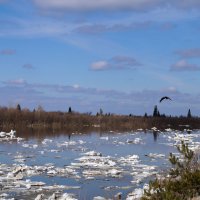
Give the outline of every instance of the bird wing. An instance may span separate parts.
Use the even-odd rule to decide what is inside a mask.
[[[160,99],[160,103],[161,102],[167,97],[163,97]]]
[[[166,96],[165,96],[161,98],[160,101],[161,103],[164,99],[168,99],[171,100],[171,98]]]

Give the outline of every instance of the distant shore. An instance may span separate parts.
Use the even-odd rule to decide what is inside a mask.
[[[152,127],[156,127],[161,130],[168,128],[176,129],[180,130],[189,129],[200,129],[200,117],[187,117],[179,116],[181,117],[163,116],[158,117],[148,116],[119,115],[113,114],[103,114],[93,115],[85,113],[84,114],[72,112],[47,112],[43,110],[37,110],[31,111],[27,109],[22,110],[18,108],[12,108],[0,107],[0,130],[21,129],[30,129],[39,130],[43,129],[62,130],[76,131],[81,130],[111,130],[128,131],[140,129],[146,130],[147,129],[151,129]]]

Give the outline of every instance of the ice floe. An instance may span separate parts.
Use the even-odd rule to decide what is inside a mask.
[[[3,149],[0,153],[9,157],[12,164],[6,164],[0,163],[0,178],[1,194],[0,199],[8,199],[10,193],[31,195],[36,200],[44,199],[51,200],[56,199],[65,200],[63,199],[73,200],[78,199],[77,195],[66,193],[66,190],[78,189],[86,183],[88,188],[92,183],[96,187],[96,182],[101,181],[101,188],[106,192],[112,192],[116,190],[115,194],[128,189],[130,193],[127,197],[128,200],[140,198],[147,186],[144,184],[149,178],[158,174],[160,166],[157,166],[157,163],[161,163],[168,158],[168,153],[158,152],[153,148],[141,154],[140,149],[147,146],[148,142],[145,138],[147,134],[144,135],[140,129],[135,132],[117,133],[99,137],[99,140],[92,140],[88,142],[88,139],[76,134],[71,140],[65,140],[43,139],[39,141],[30,141],[26,140],[21,142],[20,138],[16,138],[15,133],[10,133],[0,132],[0,141],[10,145],[14,139],[19,148],[16,152],[7,152]],[[183,141],[187,142],[190,149],[197,151],[200,149],[200,136],[199,132],[186,127],[184,131],[179,131],[168,128],[161,132],[155,126],[148,132],[159,131],[159,136],[162,140],[162,144],[168,145],[170,149],[175,148]],[[118,198],[114,193],[112,197],[102,197],[97,194],[90,198],[98,200]],[[73,185],[60,185],[55,181],[58,180],[65,183],[65,179],[73,182]],[[127,186],[116,185],[126,180]],[[55,158],[59,158],[60,162],[56,162]],[[191,130],[189,135],[187,130]],[[123,195],[123,199],[127,198]],[[107,149],[104,150],[104,145]],[[114,148],[117,148],[116,153]],[[132,187],[134,189],[131,193]]]
[[[16,131],[14,130],[9,131],[11,132],[5,132],[1,131],[0,134],[0,141],[9,141],[16,140],[18,142],[22,141],[23,139],[24,138],[16,137]]]
[[[147,155],[145,155],[151,158],[164,158],[166,156],[164,154],[150,153]]]
[[[43,194],[38,194],[36,198],[34,199],[37,200],[77,200],[77,197],[76,199],[74,194],[65,193],[61,194],[57,193],[53,193],[52,195],[48,197],[48,196],[42,193]]]
[[[144,143],[141,138],[136,138],[132,140],[131,139],[127,139],[126,143],[131,144],[144,144]]]
[[[127,200],[137,200],[141,199],[142,195],[143,196],[145,188],[146,190],[149,189],[149,185],[148,184],[144,184],[143,188],[136,188],[133,192],[129,193],[126,199]]]

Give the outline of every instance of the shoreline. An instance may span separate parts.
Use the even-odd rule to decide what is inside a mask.
[[[160,130],[165,130],[163,129],[169,128],[179,130],[183,130],[200,129],[200,118],[175,117],[146,117],[112,116],[87,116],[79,114],[80,115],[71,115],[63,118],[59,120],[50,122],[47,120],[37,119],[33,121],[23,117],[23,119],[17,118],[11,120],[3,119],[0,120],[0,127],[1,131],[8,131],[12,129],[19,130],[25,130],[23,129],[37,131],[42,130],[63,131],[67,132],[82,131],[86,132],[97,131],[134,131],[142,129],[143,130],[149,130],[154,127]]]

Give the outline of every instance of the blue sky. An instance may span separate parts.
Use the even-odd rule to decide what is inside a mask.
[[[81,112],[91,112],[95,114],[101,107],[103,111],[119,114],[131,114],[142,115],[146,112],[152,114],[154,105],[158,105],[160,112],[170,115],[186,115],[189,107],[194,115],[200,115],[200,92],[199,88],[200,82],[200,2],[196,0],[171,0],[167,1],[161,0],[104,0],[100,1],[94,0],[78,0],[74,1],[68,0],[0,0],[0,89],[1,95],[0,106],[15,106],[19,103],[24,108],[36,108],[40,105],[46,110],[59,110],[66,111],[70,105],[73,110]],[[174,101],[165,101],[160,104],[159,100],[164,94],[171,97]]]

